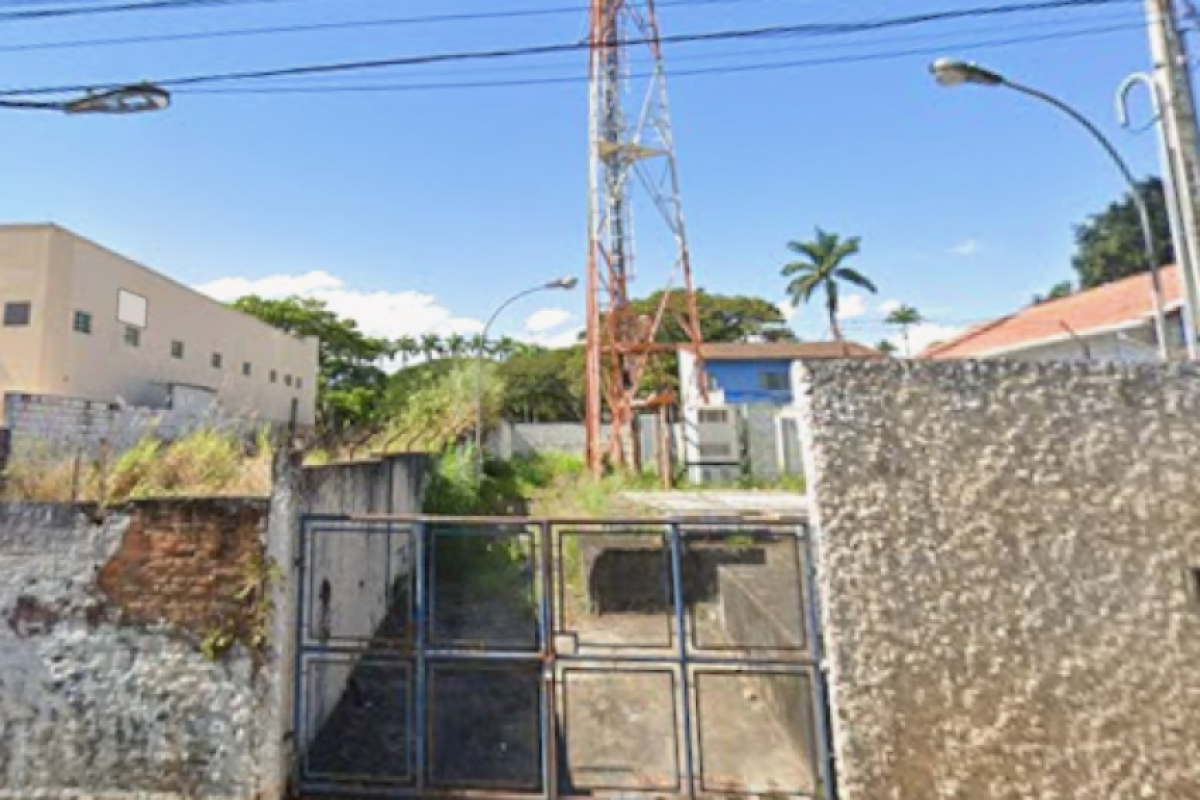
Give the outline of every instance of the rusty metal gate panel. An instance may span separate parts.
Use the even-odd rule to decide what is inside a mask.
[[[429,517],[374,519],[310,516],[302,519],[295,698],[296,784],[302,794],[412,797],[833,798],[809,533],[802,522],[470,519]]]

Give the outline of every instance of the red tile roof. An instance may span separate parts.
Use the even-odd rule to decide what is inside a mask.
[[[1153,312],[1149,273],[1134,276],[1065,297],[1031,306],[1014,314],[975,326],[957,336],[926,349],[919,357],[933,359],[975,358],[1010,351],[1048,339],[1078,335],[1151,319]],[[1169,310],[1179,305],[1182,298],[1181,275],[1176,265],[1160,269],[1165,306]]]
[[[853,342],[825,341],[827,342],[773,342],[751,343],[705,343],[701,350],[703,358],[710,361],[731,360],[763,360],[772,359],[787,360],[852,358],[861,359],[883,358],[882,354],[872,348]]]

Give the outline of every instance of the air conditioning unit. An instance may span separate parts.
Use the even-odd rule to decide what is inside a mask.
[[[739,416],[735,408],[725,407],[709,407],[694,410],[689,416],[688,445],[686,449],[689,480],[699,483],[726,482],[736,480],[741,474],[742,448],[740,438]]]

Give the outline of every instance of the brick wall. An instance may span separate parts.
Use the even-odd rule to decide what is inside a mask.
[[[0,798],[184,798],[259,800],[281,796],[285,754],[282,744],[289,662],[278,644],[287,623],[271,620],[268,645],[257,653],[238,645],[215,660],[201,652],[200,641],[214,621],[239,610],[234,601],[245,559],[267,546],[277,560],[291,552],[291,526],[273,527],[267,536],[265,503],[209,502],[145,503],[97,522],[92,512],[65,506],[0,505],[0,694]],[[287,596],[282,586],[272,589],[280,603]]]

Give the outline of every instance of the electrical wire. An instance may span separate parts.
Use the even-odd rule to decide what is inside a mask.
[[[1049,10],[1130,3],[1135,0],[1040,0],[1034,2],[949,10],[855,22],[823,23],[806,23],[661,36],[656,39],[632,39],[621,42],[620,46],[673,44],[749,40],[774,37],[860,33],[955,20],[1009,15]],[[539,56],[588,50],[593,47],[588,41],[559,43],[487,50],[438,53],[412,56],[196,75],[153,80],[154,85],[171,88],[272,78],[355,72],[443,63]],[[35,87],[0,91],[0,96],[50,94],[96,91],[110,88],[114,82],[100,84],[81,84],[51,87]]]
[[[457,81],[394,84],[379,84],[210,88],[182,88],[176,93],[192,95],[200,94],[221,95],[251,94],[256,95],[369,93],[523,87],[587,83],[586,74],[511,80],[463,82]],[[849,55],[845,56],[756,63],[729,66],[666,71],[671,79],[690,77],[724,75],[852,64],[942,54],[947,46],[939,46]],[[1144,22],[1075,31],[978,41],[960,44],[961,48],[999,47],[1107,34],[1144,28]],[[653,73],[643,73],[630,76],[634,78],[649,78]]]
[[[573,5],[535,9],[427,15],[421,16],[238,28],[159,34],[0,45],[0,53],[8,53],[179,42],[229,38],[237,38],[343,30],[398,27],[456,22],[469,22],[508,19],[520,19],[586,13],[588,6]],[[659,7],[695,6],[742,4],[757,0],[665,0],[655,5]]]

